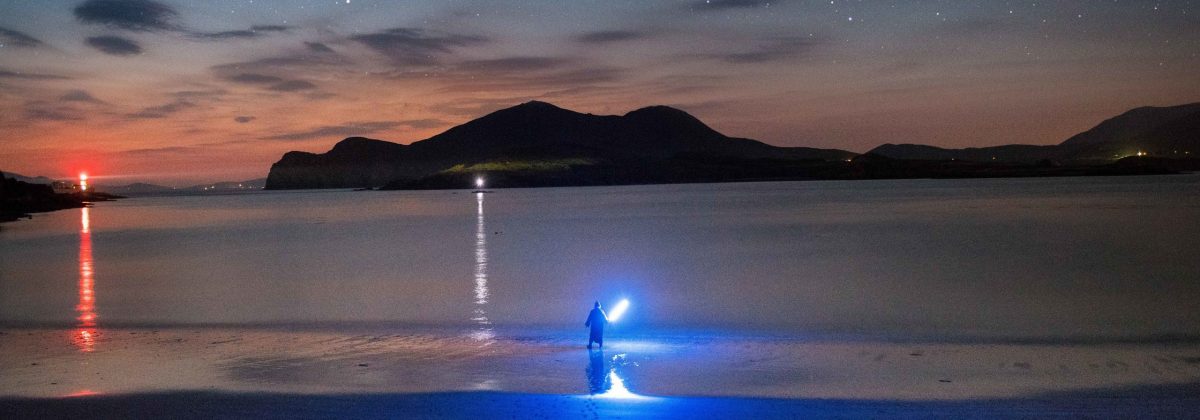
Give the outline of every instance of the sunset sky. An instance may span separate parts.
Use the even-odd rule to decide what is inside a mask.
[[[619,114],[659,103],[684,109],[727,135],[754,138],[774,145],[837,148],[863,153],[881,143],[925,143],[949,148],[1013,143],[1052,144],[1132,107],[1200,102],[1200,1],[757,1],[753,0],[625,1],[127,0],[5,0],[0,3],[0,171],[65,178],[85,169],[100,183],[120,184],[141,181],[172,185],[265,177],[270,164],[290,149],[323,152],[345,136],[360,135],[405,143],[426,138],[486,113],[536,98],[585,113]]]

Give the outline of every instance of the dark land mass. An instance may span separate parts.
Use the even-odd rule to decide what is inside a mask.
[[[265,185],[266,177],[242,181],[225,181],[213,183],[200,184],[184,187],[173,187],[140,182],[123,185],[94,184],[94,189],[111,194],[116,194],[128,196],[182,195],[234,193],[239,192],[261,190]],[[51,185],[55,180],[44,176],[30,177],[10,172],[5,175],[9,178],[32,184],[38,184]]]
[[[1200,103],[1168,107],[1140,107],[1104,121],[1095,127],[1072,137],[1057,145],[1007,145],[981,148],[947,149],[924,145],[908,144],[885,144],[867,152],[896,159],[937,161],[956,160],[983,162],[1034,164],[1041,161],[1049,161],[1061,165],[1086,165],[1107,164],[1125,157],[1142,156],[1193,162],[1185,165],[1173,164],[1189,170],[1196,170],[1195,161],[1200,153]]]
[[[50,185],[54,180],[50,178],[43,176],[32,177],[19,174],[12,172],[4,172],[3,176],[7,178],[32,184],[39,184]]]
[[[485,177],[489,188],[828,179],[955,178],[1162,174],[1200,170],[1200,161],[1192,153],[1200,150],[1200,104],[1160,108],[1149,107],[1134,109],[1054,146],[1014,145],[966,149],[948,149],[919,145],[883,145],[861,156],[844,150],[773,146],[753,140],[725,136],[683,111],[665,106],[646,107],[621,116],[601,116],[579,113],[534,101],[491,113],[430,138],[407,145],[359,137],[346,138],[324,154],[290,151],[271,167],[265,189],[342,188],[425,189],[467,188],[477,176]]]
[[[63,194],[55,193],[52,187],[47,185],[29,183],[6,177],[0,172],[0,222],[12,221],[31,217],[31,213],[46,212],[64,209],[86,207],[92,202],[110,200],[123,197],[99,192],[92,192]]]
[[[266,184],[266,189],[375,187],[386,185],[390,188],[435,188],[463,186],[461,180],[485,174],[491,187],[518,186],[594,185],[671,182],[701,182],[787,178],[828,169],[826,162],[848,160],[856,154],[841,150],[773,146],[753,140],[725,136],[683,111],[665,106],[646,107],[620,116],[600,116],[580,113],[535,101],[491,113],[425,140],[406,145],[357,137],[345,139],[325,154],[290,152],[272,166]]]
[[[224,194],[262,190],[265,185],[265,177],[251,180],[239,181],[226,181],[182,187],[173,187],[144,183],[135,183],[126,185],[114,186],[105,185],[99,187],[105,191],[130,196],[192,195],[205,194]]]

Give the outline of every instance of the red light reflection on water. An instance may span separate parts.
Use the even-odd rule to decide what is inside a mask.
[[[81,210],[80,244],[79,251],[79,302],[76,308],[78,315],[78,328],[72,333],[72,342],[83,352],[93,352],[98,333],[96,327],[97,314],[95,310],[94,273],[90,224],[90,209],[84,206]]]

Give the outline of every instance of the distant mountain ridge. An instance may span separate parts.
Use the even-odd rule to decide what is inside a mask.
[[[194,185],[185,187],[172,187],[154,184],[139,182],[121,185],[115,185],[93,182],[92,188],[106,193],[135,196],[142,195],[183,194],[228,192],[246,190],[261,190],[265,185],[266,177],[242,181],[226,181]],[[31,177],[10,172],[2,172],[7,178],[31,184],[44,185],[50,185],[56,181],[62,181],[70,183],[78,181],[71,179],[57,180],[44,176]]]
[[[498,172],[523,177],[522,184],[557,177],[553,185],[587,185],[647,182],[680,182],[699,179],[719,180],[723,177],[713,165],[729,171],[731,176],[773,175],[759,170],[761,160],[807,161],[843,161],[856,155],[844,150],[773,146],[753,140],[725,136],[684,111],[664,106],[654,106],[638,109],[621,116],[584,114],[564,109],[545,102],[532,101],[488,114],[429,138],[406,145],[358,137],[346,138],[326,153],[288,152],[272,166],[266,182],[266,189],[370,187],[448,177],[458,179],[471,168],[490,173]]]
[[[1171,173],[1200,169],[1200,103],[1168,107],[1145,107],[1127,111],[1057,145],[1006,145],[980,148],[950,149],[914,144],[884,144],[862,155],[842,150],[773,146],[753,140],[725,136],[684,111],[664,106],[644,107],[620,116],[583,114],[535,101],[490,113],[425,140],[406,145],[359,137],[346,138],[324,154],[290,151],[272,166],[266,182],[266,189],[381,187],[392,189],[460,188],[471,185],[473,177],[486,175],[491,187],[606,185],[657,183],[816,179],[879,179],[883,178],[1065,176]]]
[[[48,185],[52,184],[54,180],[50,178],[44,176],[40,176],[32,177],[14,173],[12,172],[2,172],[8,179],[12,179],[23,182],[31,184]]]
[[[152,195],[179,195],[213,193],[224,193],[242,191],[262,190],[265,184],[265,177],[251,180],[239,181],[224,181],[220,182],[194,185],[186,187],[174,187],[145,183],[135,183],[124,185],[97,185],[96,189],[111,193],[133,196]]]
[[[1200,153],[1200,103],[1165,107],[1139,107],[1104,121],[1091,129],[1073,136],[1058,145],[1043,146],[1029,145],[1008,145],[978,148],[950,149],[914,144],[884,144],[866,153],[897,159],[918,160],[963,160],[983,162],[990,161],[1028,163],[1045,160],[1073,164],[1104,164],[1129,156],[1145,156],[1180,159],[1191,159]]]

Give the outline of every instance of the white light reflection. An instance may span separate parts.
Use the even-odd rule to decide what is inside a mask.
[[[487,237],[484,214],[484,192],[476,193],[477,201],[477,219],[475,249],[474,287],[475,307],[473,311],[474,315],[471,319],[480,327],[470,334],[472,338],[482,341],[493,339],[495,335],[485,309],[488,302],[489,294],[487,272],[488,255],[487,250]]]
[[[594,387],[598,386],[599,389],[593,389],[593,391],[602,391],[591,395],[591,397],[605,399],[636,400],[653,400],[653,397],[636,394],[629,390],[622,379],[617,372],[617,366],[625,364],[625,354],[619,354],[612,358],[607,370],[608,371],[606,379],[603,384],[593,383]],[[589,374],[593,375],[597,374],[597,366],[593,366]],[[588,378],[592,381],[599,381],[602,379],[596,378]]]
[[[610,386],[609,390],[601,394],[595,395],[596,398],[611,399],[643,399],[650,398],[644,396],[635,394],[628,390],[624,384],[623,380],[618,375],[615,369],[609,371],[609,378]]]

